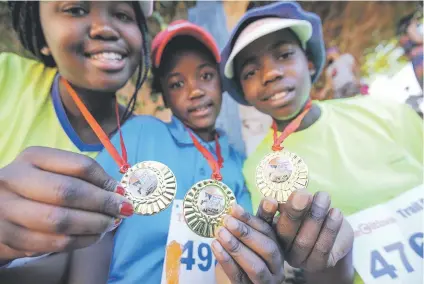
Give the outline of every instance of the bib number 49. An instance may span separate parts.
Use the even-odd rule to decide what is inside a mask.
[[[211,267],[214,260],[213,254],[210,245],[206,243],[201,243],[196,247],[196,243],[193,241],[187,241],[183,248],[183,256],[187,252],[186,257],[181,257],[181,263],[186,265],[186,270],[192,270],[196,263],[196,258],[198,261],[197,266],[200,270],[204,272],[209,271]],[[216,259],[214,263],[216,265]]]

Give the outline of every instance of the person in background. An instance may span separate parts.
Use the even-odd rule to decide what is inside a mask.
[[[416,78],[422,90],[423,88],[423,27],[422,6],[420,11],[418,11],[401,19],[398,24],[397,33],[399,38],[399,42],[403,49],[406,55],[412,63],[414,71]]]
[[[325,72],[326,79],[324,88],[320,91],[319,98],[325,98],[327,93],[331,90],[332,94],[332,98],[335,99],[352,97],[361,93],[361,85],[359,79],[360,76],[358,67],[353,56],[348,53],[341,54],[337,47],[332,47],[327,49],[327,66]]]

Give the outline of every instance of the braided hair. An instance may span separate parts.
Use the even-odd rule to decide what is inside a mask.
[[[20,41],[24,48],[28,50],[40,60],[48,67],[55,67],[56,65],[53,56],[47,56],[41,53],[41,49],[47,45],[44,36],[40,20],[39,7],[39,1],[8,1],[8,4],[12,20],[12,25],[17,34]],[[135,90],[128,103],[124,113],[122,116],[122,121],[125,122],[132,114],[136,105],[138,91],[140,90],[147,77],[150,66],[150,58],[147,35],[148,35],[146,20],[140,8],[135,6],[135,11],[138,25],[142,35],[142,55],[137,72],[137,77],[135,86]],[[132,5],[139,5],[139,3],[135,3]]]

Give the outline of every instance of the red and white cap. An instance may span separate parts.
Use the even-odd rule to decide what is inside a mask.
[[[164,30],[157,34],[152,43],[152,62],[154,67],[157,68],[160,66],[162,56],[165,49],[168,43],[174,38],[181,35],[191,36],[198,40],[203,44],[210,50],[218,64],[220,61],[220,52],[218,47],[213,37],[206,30],[201,27],[191,23],[185,20],[179,20],[173,22]]]

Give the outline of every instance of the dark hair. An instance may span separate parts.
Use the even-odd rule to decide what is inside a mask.
[[[157,68],[152,68],[153,79],[152,86],[152,91],[155,93],[161,93],[163,91],[161,87],[160,80],[168,70],[171,66],[172,62],[172,57],[181,52],[190,51],[194,51],[202,53],[206,55],[212,62],[216,62],[216,60],[212,53],[210,49],[205,46],[202,42],[191,36],[182,35],[176,37],[169,42],[165,48],[162,55],[161,60],[161,65]]]
[[[414,14],[413,13],[408,15],[400,19],[397,25],[397,27],[396,34],[399,36],[405,33],[406,33],[408,27],[413,18]]]
[[[11,15],[13,28],[14,28],[23,47],[29,51],[45,64],[47,66],[55,68],[56,64],[53,57],[43,55],[40,50],[47,45],[44,36],[40,20],[39,11],[39,1],[9,1],[8,4]],[[142,37],[142,51],[143,55],[138,68],[135,92],[130,99],[122,118],[123,122],[131,116],[136,104],[137,94],[141,87],[147,77],[148,71],[150,67],[150,58],[148,46],[148,41],[147,37],[148,33],[146,19],[138,6],[134,9],[135,11],[138,25],[141,31]],[[139,5],[136,1],[133,5]]]

